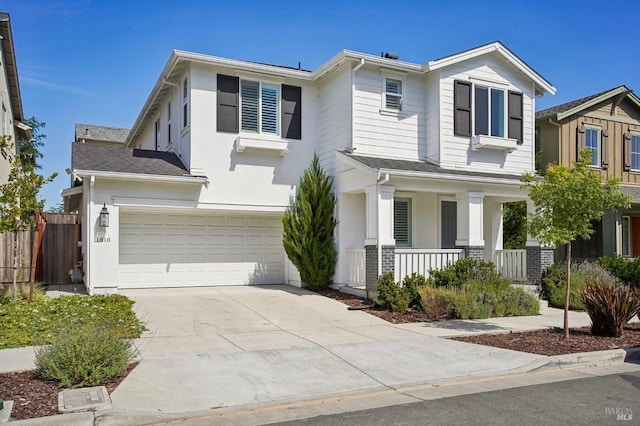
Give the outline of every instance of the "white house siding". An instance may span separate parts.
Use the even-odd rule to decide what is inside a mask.
[[[458,167],[463,166],[469,170],[474,170],[490,172],[520,173],[533,170],[533,138],[534,132],[533,113],[535,105],[533,86],[530,80],[496,54],[492,53],[452,65],[441,70],[440,93],[441,108],[440,119],[440,165],[444,167]],[[481,150],[475,151],[471,149],[471,138],[454,136],[453,129],[453,88],[455,80],[469,80],[473,82],[491,86],[492,80],[506,84],[505,88],[523,93],[523,144],[518,146],[516,150],[510,153],[497,150]],[[482,79],[482,81],[472,79]]]
[[[284,211],[304,170],[309,165],[317,146],[317,92],[314,86],[298,80],[284,79],[283,83],[302,87],[302,140],[287,140],[279,137],[251,135],[259,141],[287,143],[288,153],[282,157],[278,151],[249,148],[242,152],[236,152],[236,142],[238,134],[217,132],[216,121],[216,95],[217,73],[236,75],[234,70],[193,65],[191,69],[191,95],[190,164],[191,169],[202,170],[211,183],[203,190],[199,200],[201,207],[253,211]]]
[[[14,131],[14,122],[13,111],[8,89],[8,83],[4,67],[5,61],[2,61],[2,69],[0,69],[0,99],[6,110],[5,123],[5,134],[2,136],[10,136],[13,143],[17,140]],[[6,183],[10,169],[10,161],[0,156],[0,184]],[[0,136],[2,133],[0,128]]]
[[[318,153],[322,164],[328,174],[337,174],[345,168],[335,161],[335,150],[341,151],[351,147],[351,67],[343,66],[331,73],[320,82],[318,88]]]
[[[354,147],[359,154],[415,160],[426,158],[425,117],[425,106],[426,92],[423,78],[412,75],[407,75],[403,89],[403,111],[395,114],[383,112],[383,80],[386,75],[392,78],[399,78],[394,74],[388,74],[378,68],[364,67],[355,74],[355,88],[353,114],[354,136]]]
[[[439,70],[426,75],[425,91],[426,97],[425,103],[426,107],[426,160],[435,164],[439,164],[440,158],[440,143],[439,139],[440,135],[440,85]]]

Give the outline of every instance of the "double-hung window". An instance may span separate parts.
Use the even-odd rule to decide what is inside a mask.
[[[402,101],[403,95],[402,80],[386,77],[385,80],[384,105],[385,108],[390,110],[401,111],[402,109]]]
[[[264,134],[279,135],[280,99],[280,86],[275,84],[246,80],[241,80],[240,89],[241,113],[241,131]]]
[[[635,171],[640,171],[640,134],[631,133],[631,169]]]
[[[475,88],[475,134],[480,135],[488,135],[498,137],[505,137],[505,91],[500,89],[477,86]]]
[[[157,152],[160,148],[161,133],[160,130],[160,121],[159,119],[155,121],[155,149]]]
[[[592,157],[591,166],[600,166],[601,144],[600,145],[601,130],[598,128],[585,126],[585,148],[589,149],[592,153]]]
[[[168,102],[167,107],[167,143],[169,146],[172,142],[172,134],[171,130],[172,130],[171,109],[171,102]]]
[[[182,119],[183,123],[183,128],[187,127],[188,125],[188,103],[189,97],[188,84],[188,80],[186,77],[183,82],[183,88],[182,86],[183,92],[182,109],[183,115]]]
[[[397,247],[412,247],[412,229],[411,225],[412,220],[411,215],[411,198],[394,198],[394,237]]]

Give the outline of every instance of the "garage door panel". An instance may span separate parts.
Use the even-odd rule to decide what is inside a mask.
[[[282,230],[279,217],[271,217],[231,215],[207,215],[145,214],[137,212],[122,212],[120,220],[120,286],[124,288],[174,286],[215,285],[276,284],[284,282],[284,253],[281,241]]]

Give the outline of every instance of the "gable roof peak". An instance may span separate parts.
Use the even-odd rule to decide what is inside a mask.
[[[634,94],[633,90],[624,85],[621,85],[616,87],[587,96],[544,109],[536,112],[536,121],[551,119],[558,121],[582,111],[616,96],[628,96],[640,108],[640,99]]]

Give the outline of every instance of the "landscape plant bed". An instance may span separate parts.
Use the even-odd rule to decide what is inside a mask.
[[[591,335],[589,327],[571,329],[569,339],[564,339],[563,328],[557,328],[531,331],[494,334],[487,334],[450,338],[460,341],[543,355],[552,356],[573,353],[588,352],[615,349],[625,349],[640,346],[640,323],[629,323],[624,329],[624,334],[620,337],[603,337]]]
[[[14,402],[10,420],[18,420],[50,416],[58,414],[58,393],[64,390],[58,387],[55,381],[45,379],[39,374],[38,369],[20,372],[0,373],[0,397],[5,401],[13,400]],[[103,383],[110,395],[129,373],[137,366],[138,362],[133,362],[121,373],[115,377]]]

